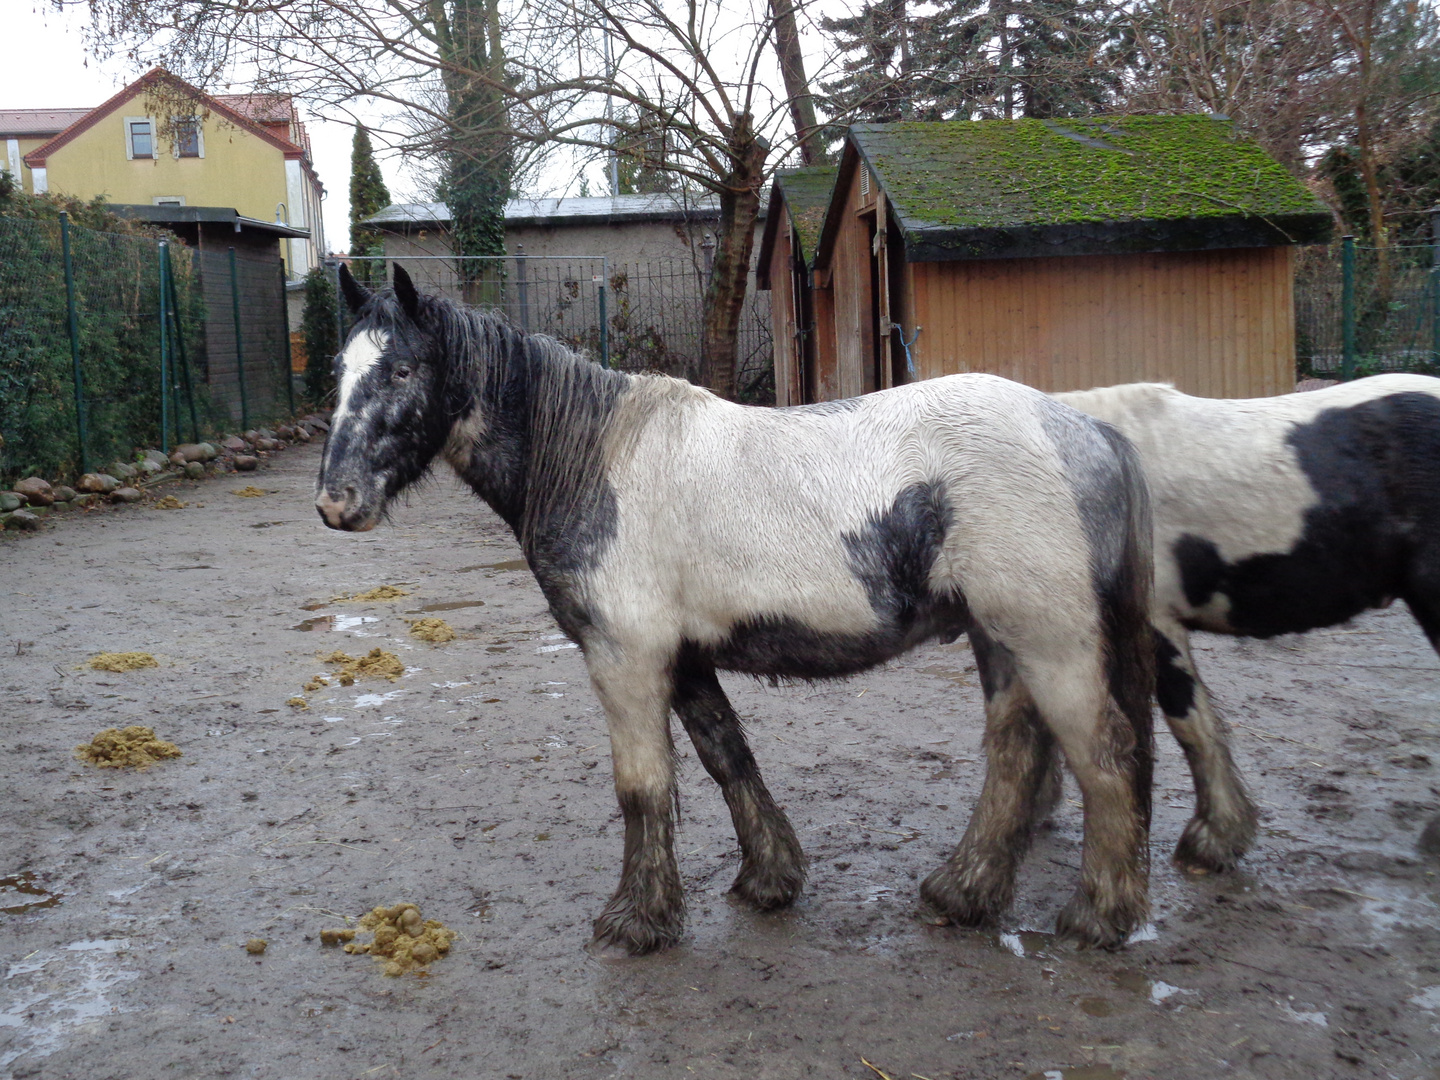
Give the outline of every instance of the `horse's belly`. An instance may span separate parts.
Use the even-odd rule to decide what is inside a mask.
[[[962,604],[946,603],[894,622],[887,621],[864,633],[842,633],[822,631],[790,618],[757,618],[736,624],[723,640],[706,648],[717,668],[757,675],[806,679],[833,678],[856,674],[881,664],[930,639],[952,640],[965,630],[969,615]]]

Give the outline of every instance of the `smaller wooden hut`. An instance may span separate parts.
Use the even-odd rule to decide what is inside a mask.
[[[771,311],[775,364],[776,405],[784,406],[830,400],[840,396],[834,357],[834,315],[828,290],[818,299],[812,288],[811,269],[837,172],[834,166],[816,166],[778,172],[771,190],[756,270],[758,289],[772,291]]]
[[[1202,116],[1135,116],[1108,118],[854,125],[849,134],[813,264],[814,304],[829,303],[834,313],[836,383],[843,397],[955,372],[991,372],[1052,392],[1138,381],[1167,381],[1192,394],[1221,397],[1261,396],[1287,392],[1294,387],[1293,246],[1327,240],[1333,226],[1330,212],[1280,165],[1221,118]]]

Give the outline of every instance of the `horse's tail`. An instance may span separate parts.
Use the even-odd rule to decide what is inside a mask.
[[[1154,747],[1152,705],[1155,683],[1155,649],[1151,618],[1153,582],[1153,528],[1148,486],[1136,449],[1119,431],[1101,422],[1100,426],[1119,464],[1119,495],[1125,502],[1123,545],[1101,592],[1102,622],[1104,630],[1109,693],[1129,722],[1134,735],[1134,778],[1137,803],[1147,827],[1150,821]]]

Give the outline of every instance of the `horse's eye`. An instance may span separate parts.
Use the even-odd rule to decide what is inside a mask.
[[[401,382],[409,378],[411,370],[408,366],[400,365],[395,367],[392,373],[392,380],[396,382]]]

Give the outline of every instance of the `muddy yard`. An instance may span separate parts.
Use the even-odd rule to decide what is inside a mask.
[[[739,856],[723,802],[691,752],[682,749],[683,815],[678,848],[691,911],[684,945],[661,956],[616,963],[591,960],[582,946],[618,875],[621,841],[603,723],[577,648],[559,635],[505,527],[446,477],[413,498],[388,527],[357,536],[324,530],[310,506],[317,448],[291,449],[250,477],[168,485],[185,509],[130,506],[84,513],[0,543],[0,735],[0,1076],[59,1078],[781,1078],[798,1077],[981,1078],[1440,1077],[1440,867],[1414,852],[1421,822],[1440,807],[1440,663],[1404,609],[1391,609],[1334,631],[1266,643],[1197,638],[1199,663],[1236,733],[1236,753],[1265,810],[1263,837],[1239,874],[1182,876],[1167,861],[1190,810],[1189,774],[1163,731],[1153,834],[1153,924],[1121,953],[1076,952],[1046,935],[1077,874],[1080,834],[1075,789],[1031,855],[1003,934],[928,926],[917,909],[918,883],[958,839],[982,778],[980,693],[967,646],[934,646],[849,683],[780,687],[727,678],[773,792],[787,808],[813,863],[805,898],[792,912],[761,917],[726,901]],[[372,958],[321,945],[320,932],[397,901],[411,901],[459,935],[425,973],[387,977]],[[183,754],[139,772],[82,765],[74,749],[104,728],[148,725]],[[378,647],[402,659],[402,676],[316,685],[331,651],[361,657]],[[159,665],[116,673],[84,666],[98,652],[148,651]],[[442,617],[458,635],[442,645],[412,639],[407,620]],[[333,601],[384,584],[407,593],[393,600]],[[247,481],[266,494],[235,497]]]

